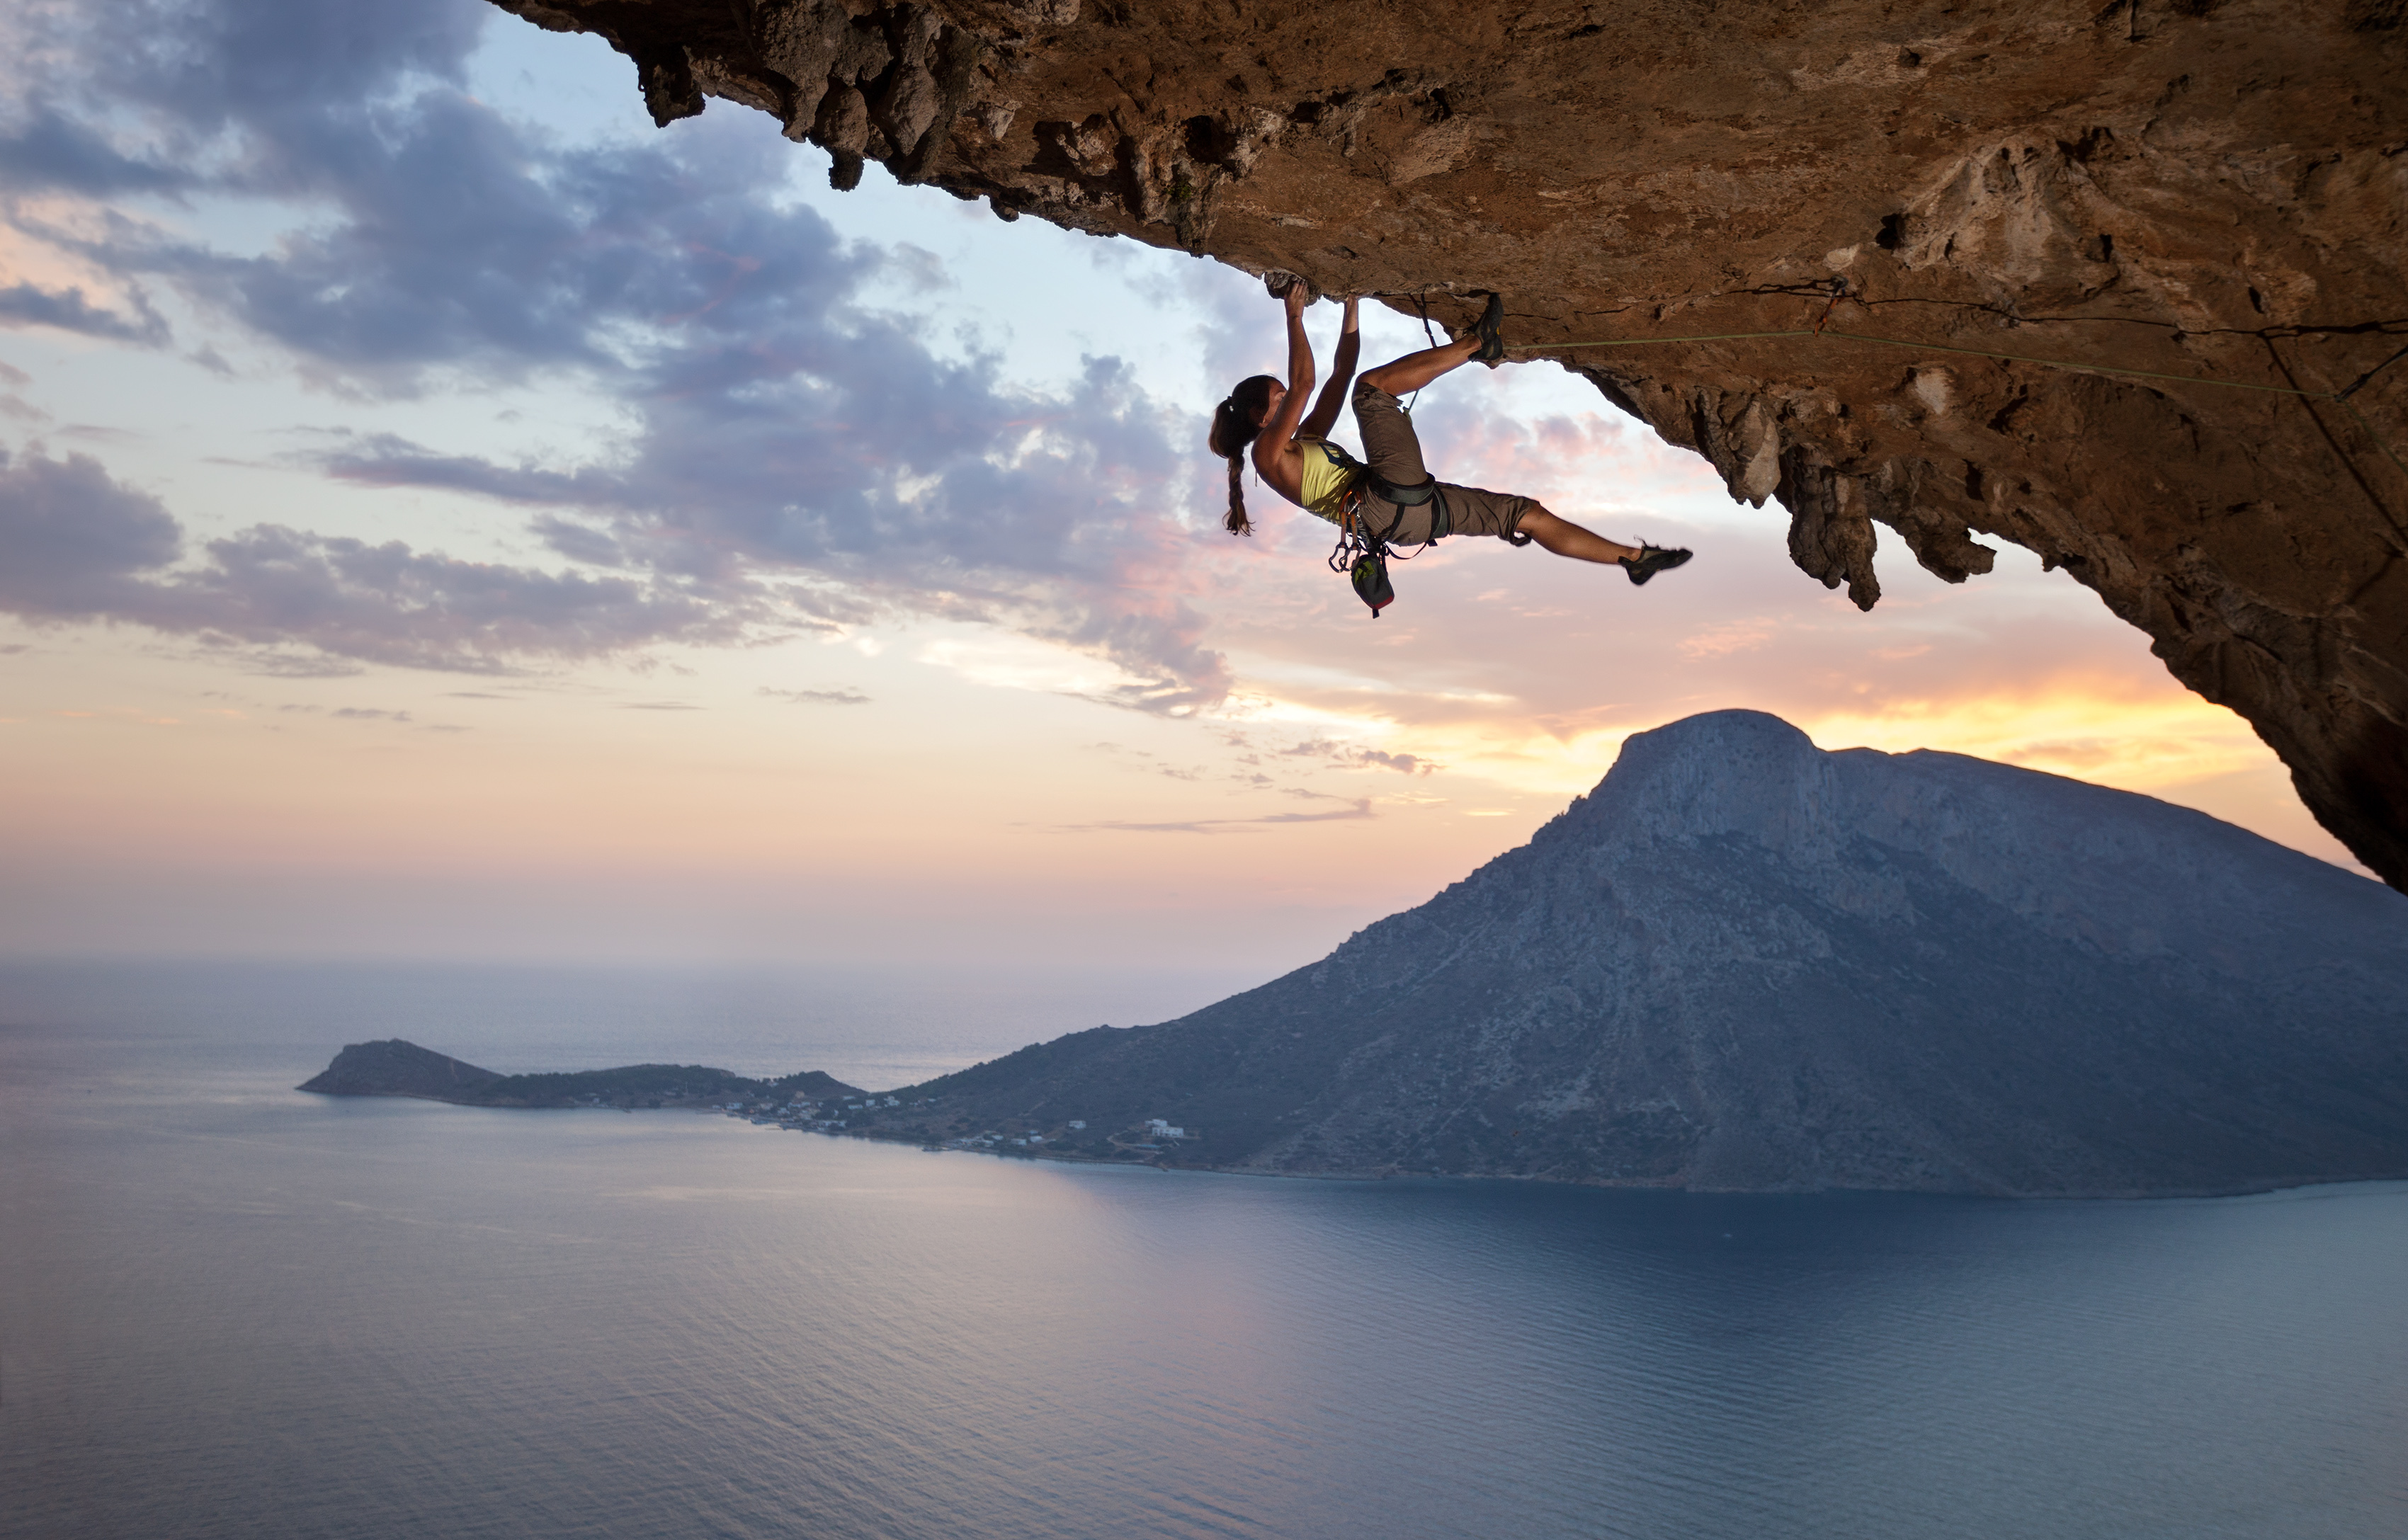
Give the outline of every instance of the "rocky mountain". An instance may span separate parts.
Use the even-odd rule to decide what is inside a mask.
[[[1796,564],[1870,607],[1876,524],[1950,582],[1991,570],[1989,537],[2020,543],[2095,590],[2192,689],[2242,713],[2286,761],[2315,814],[2386,880],[2408,884],[2408,16],[2401,0],[1512,0],[1511,4],[1139,5],[1101,0],[495,0],[544,28],[596,32],[633,61],[632,83],[665,127],[716,100],[766,112],[829,153],[840,187],[870,160],[995,210],[1303,276],[1322,291],[1376,294],[1461,325],[1491,288],[1509,296],[1508,342],[1576,371],[1668,440],[1709,458],[1736,498],[1781,504]]]
[[[742,1077],[723,1069],[695,1065],[644,1064],[599,1070],[504,1076],[396,1038],[346,1046],[322,1073],[295,1089],[328,1095],[406,1096],[463,1105],[531,1107],[598,1105],[624,1106],[689,1105],[723,1099],[830,1099],[860,1092],[822,1072],[809,1071],[772,1080]]]
[[[2147,798],[1952,753],[1823,752],[1777,717],[1727,710],[1633,736],[1603,783],[1531,838],[1424,905],[1362,930],[1323,961],[1171,1023],[1077,1034],[898,1093],[937,1099],[939,1118],[906,1113],[914,1137],[1041,1134],[1056,1150],[1257,1172],[1327,1175],[1432,1172],[1725,1190],[1896,1189],[2011,1194],[2157,1194],[2244,1191],[2315,1180],[2408,1176],[2408,897],[2199,813]]]

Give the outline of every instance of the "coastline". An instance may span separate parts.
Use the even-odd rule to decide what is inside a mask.
[[[2384,1183],[2408,1183],[2408,1173],[2289,1176],[2227,1187],[2014,1191],[1940,1186],[1840,1186],[1722,1187],[1648,1178],[1570,1177],[1529,1172],[1420,1170],[1391,1166],[1356,1170],[1273,1168],[1236,1162],[1171,1159],[1167,1151],[1124,1158],[1043,1145],[989,1144],[961,1137],[933,1143],[919,1131],[878,1125],[857,1128],[768,1118],[695,1097],[632,1106],[609,1103],[504,1101],[409,1091],[325,1091],[295,1088],[317,1095],[383,1096],[509,1112],[609,1111],[711,1113],[757,1126],[914,1148],[924,1152],[980,1155],[1068,1165],[1223,1176],[1346,1183],[1404,1180],[1455,1183],[1498,1182],[1621,1191],[1660,1191],[1709,1196],[1761,1196],[1908,1195],[2026,1203],[2094,1203],[2206,1201],[2261,1196],[2326,1187],[2353,1188]]]

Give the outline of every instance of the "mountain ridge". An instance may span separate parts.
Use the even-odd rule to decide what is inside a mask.
[[[401,1043],[353,1045],[305,1091],[420,1095],[485,1105],[702,1105],[732,1094],[763,1119],[932,1145],[1265,1175],[1367,1177],[1418,1173],[1750,1192],[1858,1189],[2066,1197],[2222,1194],[2341,1180],[2408,1177],[2408,897],[2198,812],[2141,795],[1943,751],[1820,750],[1794,726],[1761,712],[1720,710],[1633,735],[1600,784],[1531,835],[1419,905],[1365,926],[1319,961],[1168,1023],[1082,1031],[840,1109],[795,1109],[853,1090],[815,1072],[757,1082],[688,1065],[505,1077]]]
[[[1717,712],[1634,736],[1601,785],[1532,836],[1417,907],[1366,927],[1320,962],[1168,1024],[1079,1034],[904,1091],[951,1107],[947,1134],[982,1124],[1014,1136],[1067,1122],[1197,1125],[1164,1160],[1224,1169],[1328,1176],[1422,1172],[1757,1191],[1845,1186],[2018,1193],[2221,1191],[2408,1173],[2408,902],[2370,880],[2157,800],[1954,754],[1818,750],[1792,726],[1758,712]]]

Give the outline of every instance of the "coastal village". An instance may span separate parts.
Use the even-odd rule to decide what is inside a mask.
[[[962,1150],[1075,1161],[1174,1164],[1181,1147],[1200,1139],[1200,1134],[1157,1117],[1111,1132],[1094,1130],[1086,1119],[1070,1119],[1049,1124],[1010,1119],[1010,1127],[950,1135],[934,1131],[946,1119],[941,1096],[906,1102],[896,1096],[863,1093],[840,1098],[736,1101],[718,1105],[716,1110],[758,1127],[914,1143],[926,1151]]]
[[[1130,1117],[1125,1102],[1112,1118],[1052,1118],[974,1112],[968,1097],[867,1091],[819,1071],[803,1071],[774,1079],[751,1077],[710,1066],[661,1064],[506,1076],[397,1038],[347,1045],[324,1072],[301,1085],[304,1091],[334,1095],[402,1095],[467,1105],[624,1111],[681,1109],[715,1112],[762,1127],[912,1144],[930,1151],[967,1150],[1022,1157],[1167,1165],[1198,1163],[1205,1153],[1201,1131],[1157,1117]]]

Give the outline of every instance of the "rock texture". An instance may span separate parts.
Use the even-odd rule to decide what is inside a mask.
[[[899,176],[1071,227],[1302,274],[1324,291],[1380,293],[1461,323],[1479,290],[1510,295],[1511,340],[1576,370],[1664,436],[1710,459],[1738,498],[1784,506],[1797,564],[1870,607],[1876,524],[1950,582],[1990,569],[1985,535],[2022,544],[2095,590],[2192,689],[2242,713],[2285,760],[2315,814],[2386,880],[2408,881],[2408,14],[2401,0],[1632,0],[1626,4],[1136,6],[1112,0],[495,0],[543,27],[597,31],[630,57],[658,122],[699,112],[710,95],[765,110],[831,153],[839,187],[875,157]],[[2287,394],[2001,361],[1988,352],[2279,388]],[[1606,348],[1580,344],[1701,335],[1725,340]]]
[[[2408,898],[2203,815],[2132,794],[1948,753],[1823,752],[1776,717],[1724,711],[1633,737],[1599,788],[1514,849],[1420,907],[1368,927],[1322,962],[1174,1022],[1078,1034],[896,1094],[939,1099],[932,1136],[1039,1133],[1086,1153],[1300,1176],[1429,1172],[1727,1190],[1885,1189],[2063,1196],[2236,1191],[2316,1180],[2408,1176]],[[1186,1129],[1183,1141],[1148,1140],[1148,1118]]]

